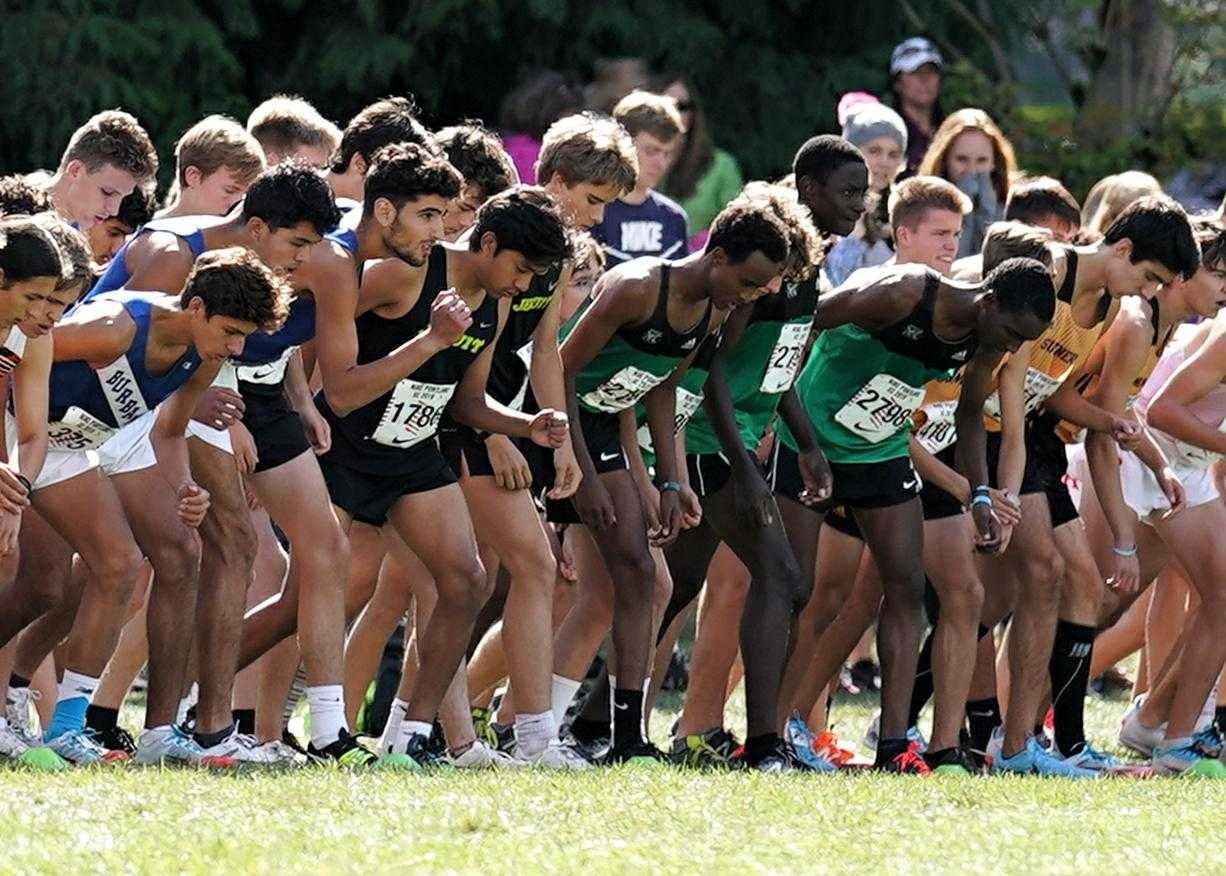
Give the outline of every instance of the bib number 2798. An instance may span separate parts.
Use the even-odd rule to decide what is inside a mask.
[[[904,428],[924,398],[924,390],[910,385],[889,374],[878,374],[858,391],[834,416],[835,421],[870,443],[878,443],[896,434]]]

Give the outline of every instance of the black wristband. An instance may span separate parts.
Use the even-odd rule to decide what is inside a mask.
[[[19,472],[14,472],[15,477],[19,480],[26,489],[28,496],[32,491],[32,485],[30,480],[25,476]]]

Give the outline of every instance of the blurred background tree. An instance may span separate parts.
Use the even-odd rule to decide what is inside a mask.
[[[621,0],[603,5],[564,0],[360,0],[347,4],[319,4],[296,0],[8,0],[0,13],[0,51],[5,60],[4,124],[0,126],[0,171],[54,166],[72,129],[95,110],[120,105],[136,114],[156,138],[165,161],[178,134],[206,112],[227,112],[242,119],[253,105],[273,92],[300,93],[341,124],[370,99],[393,93],[414,95],[431,126],[474,117],[496,124],[501,100],[509,90],[544,69],[558,70],[579,85],[590,81],[602,59],[640,57],[651,70],[687,75],[696,83],[716,140],[736,156],[749,177],[784,173],[797,144],[814,133],[837,130],[834,108],[842,92],[863,89],[886,96],[889,53],[898,40],[920,32],[937,41],[948,61],[942,101],[947,110],[977,104],[993,115],[1015,142],[1024,168],[1057,174],[1080,196],[1098,176],[1135,166],[1163,175],[1192,162],[1224,159],[1226,136],[1226,2],[1215,0],[893,0],[866,3],[744,0]]]

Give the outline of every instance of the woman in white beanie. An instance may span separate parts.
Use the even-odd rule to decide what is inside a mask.
[[[829,253],[825,262],[825,272],[832,285],[838,286],[858,268],[880,265],[893,257],[892,237],[888,222],[887,204],[890,190],[895,178],[905,166],[907,135],[905,123],[896,112],[866,93],[849,93],[839,103],[839,120],[843,127],[842,136],[863,152],[869,171],[870,194],[866,212],[850,235],[839,240]]]

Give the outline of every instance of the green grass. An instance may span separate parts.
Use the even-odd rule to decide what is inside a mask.
[[[1074,782],[1032,779],[915,779],[862,774],[831,777],[688,773],[671,769],[622,768],[577,774],[352,774],[320,768],[283,775],[214,776],[185,771],[118,768],[49,776],[0,770],[0,873],[125,872],[241,873],[522,872],[932,872],[1212,872],[1226,865],[1220,838],[1226,783],[1174,780]],[[1089,698],[1089,725],[1096,742],[1111,742],[1124,701]],[[837,707],[838,730],[857,740],[872,710],[864,698]],[[661,741],[677,705],[673,696],[655,716],[653,734]],[[741,721],[739,695],[732,711]]]

